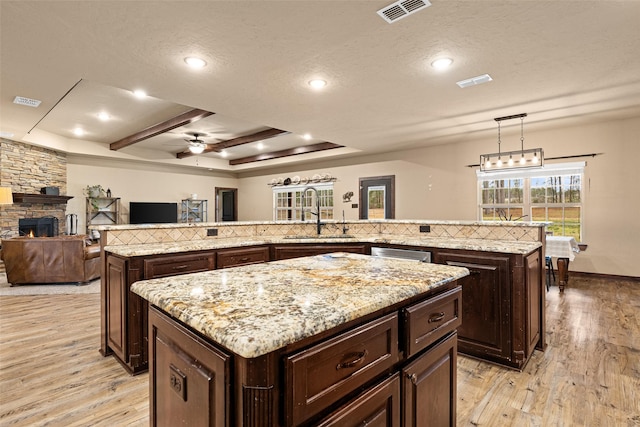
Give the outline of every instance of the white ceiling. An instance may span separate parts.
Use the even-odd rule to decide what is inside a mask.
[[[539,129],[640,115],[640,1],[433,1],[431,6],[390,25],[375,13],[391,1],[75,1],[0,1],[0,131],[14,139],[82,155],[188,165],[238,173],[282,164],[451,143],[471,138],[494,138],[496,125],[492,118],[527,112],[526,128]],[[217,152],[177,160],[174,154],[185,149],[189,132],[205,133],[207,143],[241,136],[272,127],[292,133],[264,141],[263,153],[326,141],[346,148],[233,166],[227,160],[261,153],[253,143],[228,149],[229,157],[223,160]],[[194,108],[215,112],[213,116],[115,152],[108,144]],[[494,81],[461,90],[454,82],[487,73]],[[209,64],[198,72],[185,67],[186,56],[200,56]],[[448,71],[436,71],[428,64],[445,55],[455,61]],[[14,104],[15,95],[42,100],[38,109]],[[323,91],[312,90],[306,83],[316,77],[329,81]],[[132,98],[130,91],[141,87],[151,96],[142,101]],[[102,123],[95,115],[104,109],[113,119]],[[80,139],[70,132],[79,125],[88,132]],[[311,141],[301,139],[303,133],[314,135]]]

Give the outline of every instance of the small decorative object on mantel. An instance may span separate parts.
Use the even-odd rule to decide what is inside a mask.
[[[108,188],[106,192],[106,196],[107,198],[111,198],[112,193],[111,192],[110,188]]]

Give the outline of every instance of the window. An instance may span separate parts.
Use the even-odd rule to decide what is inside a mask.
[[[527,220],[548,222],[547,231],[557,235],[574,237],[577,241],[581,241],[583,232],[582,220],[583,212],[583,198],[582,185],[585,162],[578,163],[545,165],[543,169],[496,172],[478,172],[479,204],[479,215],[482,221],[510,220]]]
[[[302,220],[302,215],[303,191],[305,187],[301,186],[287,186],[283,187],[273,187],[274,221],[285,221]],[[316,189],[320,204],[320,219],[334,219],[334,209],[333,186],[332,182],[327,184],[319,184],[312,187]],[[315,220],[315,216],[311,212],[316,212],[316,195],[313,190],[307,189],[304,196],[304,200],[305,220]]]

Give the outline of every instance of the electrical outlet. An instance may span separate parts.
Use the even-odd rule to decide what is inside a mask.
[[[210,228],[212,229],[207,229],[207,236],[218,236],[218,229],[216,228]]]
[[[186,381],[186,376],[177,368],[170,363],[170,373],[169,384],[172,390],[177,394],[185,401],[187,400]]]
[[[419,228],[419,232],[422,233],[429,233],[430,231],[430,225],[420,225]]]

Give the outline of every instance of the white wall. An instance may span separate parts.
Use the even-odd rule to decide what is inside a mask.
[[[67,165],[67,179],[68,195],[75,197],[67,203],[67,214],[74,213],[78,215],[78,232],[84,232],[86,224],[85,217],[85,196],[82,191],[86,186],[99,184],[111,190],[113,197],[121,197],[122,217],[123,223],[128,223],[128,210],[129,202],[179,202],[183,199],[189,198],[195,192],[200,200],[208,200],[208,221],[215,221],[215,187],[237,187],[237,179],[229,176],[215,176],[210,173],[167,167],[158,167],[90,159],[70,156]]]
[[[595,157],[576,159],[588,162],[585,171],[583,241],[589,245],[587,251],[579,254],[569,270],[597,273],[640,277],[639,247],[640,225],[636,218],[640,208],[640,117],[630,119],[595,123],[588,126],[577,126],[545,131],[525,131],[525,148],[543,147],[546,158],[596,153],[603,153]],[[264,175],[241,178],[239,182],[239,220],[272,220],[272,193],[268,183],[275,177],[312,176],[317,173],[329,173],[338,178],[334,185],[337,217],[341,217],[342,208],[347,219],[357,219],[359,210],[342,203],[342,194],[348,191],[356,193],[352,203],[358,203],[358,179],[362,177],[396,175],[396,219],[477,220],[476,170],[465,165],[477,164],[481,153],[497,151],[496,142],[492,138],[460,143],[339,161],[315,164],[304,169],[280,169]],[[519,149],[519,134],[503,133],[503,151]],[[572,160],[555,160],[563,162]]]

